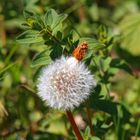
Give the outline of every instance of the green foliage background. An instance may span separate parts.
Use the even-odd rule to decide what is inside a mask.
[[[89,68],[97,80],[98,84],[87,104],[83,104],[78,108],[73,111],[74,116],[80,114],[83,118],[86,124],[84,129],[80,129],[85,140],[129,140],[140,139],[140,79],[140,28],[140,0],[82,0],[77,1],[69,0],[53,0],[0,0],[0,140],[19,140],[23,139],[32,140],[61,140],[65,139],[72,140],[76,139],[71,127],[65,114],[65,112],[51,109],[45,105],[36,94],[36,79],[42,67],[49,64],[54,60],[63,54],[70,55],[79,42],[88,41],[89,49],[83,61]],[[92,110],[92,116],[93,130],[96,135],[91,137],[85,105]]]

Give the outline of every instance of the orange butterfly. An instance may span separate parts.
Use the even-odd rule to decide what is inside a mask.
[[[84,42],[79,45],[78,46],[78,47],[74,49],[73,54],[73,55],[76,59],[80,61],[81,60],[82,60],[88,48],[88,46],[87,42]]]

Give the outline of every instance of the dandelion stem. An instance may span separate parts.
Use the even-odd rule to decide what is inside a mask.
[[[69,120],[71,124],[76,136],[78,140],[83,140],[83,138],[76,124],[72,114],[71,111],[68,111],[66,112]]]
[[[91,117],[92,119],[92,114],[90,113],[92,113],[90,109],[88,107],[87,109],[87,114],[89,126],[90,128],[90,132],[91,136],[94,136],[94,134],[92,122]]]

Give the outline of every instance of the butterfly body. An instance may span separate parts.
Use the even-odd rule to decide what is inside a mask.
[[[73,56],[78,60],[80,60],[78,61],[82,60],[88,48],[88,44],[85,42],[84,42],[78,46],[73,52]]]

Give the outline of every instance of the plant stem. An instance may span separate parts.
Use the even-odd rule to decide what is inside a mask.
[[[76,136],[78,140],[84,140],[76,124],[72,114],[71,111],[66,111],[68,118],[71,124]]]
[[[87,109],[87,114],[89,126],[90,128],[90,132],[91,136],[94,136],[93,126],[92,123],[92,119],[91,121],[92,115],[91,117],[92,114],[90,113],[92,113],[90,109],[88,107]]]

